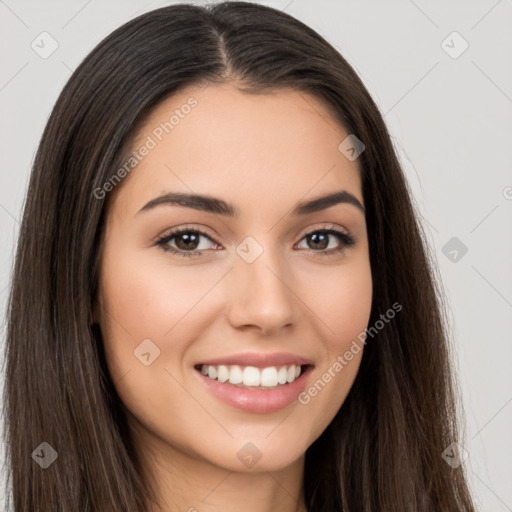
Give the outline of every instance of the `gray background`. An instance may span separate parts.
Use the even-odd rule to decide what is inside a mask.
[[[455,2],[418,0],[376,1],[287,1],[262,2],[280,8],[305,22],[337,47],[355,68],[383,112],[418,205],[430,243],[438,261],[441,278],[449,300],[456,358],[467,424],[465,439],[459,441],[469,453],[466,462],[471,486],[481,511],[512,511],[512,346],[510,333],[512,325],[512,65],[512,0]],[[0,307],[5,310],[14,249],[29,173],[35,150],[52,107],[67,79],[86,54],[107,34],[136,15],[171,2],[102,1],[98,0],[55,2],[0,0],[0,101],[2,116],[0,131],[1,184],[0,191]],[[45,30],[59,43],[56,51],[44,60],[30,45]],[[0,355],[5,337],[5,322],[1,322]],[[454,59],[466,40],[470,47]],[[456,30],[464,40],[452,34]],[[462,243],[468,251],[462,255]],[[5,473],[0,473],[2,485]]]

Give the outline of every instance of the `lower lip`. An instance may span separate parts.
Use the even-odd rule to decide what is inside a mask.
[[[291,383],[280,385],[278,387],[265,389],[252,389],[239,387],[228,382],[221,383],[202,374],[199,370],[195,369],[196,373],[213,394],[222,401],[234,407],[248,412],[257,413],[270,413],[281,409],[291,404],[296,401],[298,396],[305,388],[308,375],[312,369],[312,365],[308,365],[303,371],[298,378]]]

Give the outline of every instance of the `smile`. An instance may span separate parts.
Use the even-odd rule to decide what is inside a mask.
[[[209,394],[225,404],[240,410],[251,413],[271,413],[295,404],[301,406],[296,398],[304,390],[313,368],[312,364],[299,365],[295,364],[280,364],[276,366],[266,366],[262,367],[221,364],[197,364],[195,368],[195,373]]]
[[[271,366],[262,368],[258,368],[253,366],[227,365],[209,365],[203,364],[201,367],[201,373],[206,376],[221,383],[228,382],[231,384],[251,388],[272,388],[294,382],[300,375],[302,370],[301,366],[295,364],[279,366]]]

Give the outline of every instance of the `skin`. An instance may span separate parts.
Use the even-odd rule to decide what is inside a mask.
[[[239,410],[217,399],[202,383],[193,365],[203,360],[245,352],[289,352],[310,358],[314,364],[306,389],[317,381],[368,325],[373,293],[364,213],[353,204],[341,203],[307,215],[293,216],[290,212],[297,203],[342,190],[350,192],[364,205],[358,162],[347,159],[337,147],[349,134],[330,116],[324,105],[313,97],[287,88],[267,95],[246,95],[230,85],[187,88],[160,103],[137,131],[132,150],[137,149],[154,129],[192,96],[199,102],[109,195],[101,259],[100,285],[95,317],[101,327],[109,370],[121,400],[125,405],[137,452],[165,511],[305,511],[302,489],[305,450],[318,438],[339,410],[356,376],[362,355],[362,350],[307,404],[296,402],[273,413],[252,413]],[[169,191],[210,195],[234,204],[240,211],[239,219],[169,204],[138,212],[147,202]],[[199,256],[184,257],[166,252],[155,241],[175,228],[186,227],[204,230],[211,239],[200,237]],[[305,237],[305,232],[333,227],[352,234],[357,242],[341,252],[321,255],[344,242],[331,234],[328,248],[319,249]],[[240,257],[235,249],[249,235],[261,245],[263,253],[251,264]],[[143,339],[151,339],[161,354],[147,367],[133,355]],[[245,467],[236,453],[250,441],[263,456],[253,467]],[[182,248],[176,237],[169,245]]]

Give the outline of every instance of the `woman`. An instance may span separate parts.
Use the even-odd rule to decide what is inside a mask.
[[[5,404],[14,510],[155,511],[159,510],[410,511],[474,511],[461,464],[447,464],[441,454],[458,440],[453,388],[442,305],[409,192],[383,119],[360,79],[340,54],[314,31],[285,13],[253,3],[227,2],[205,8],[179,4],[149,12],[120,27],[97,46],[73,74],[54,107],[36,155],[20,235],[9,310]]]

